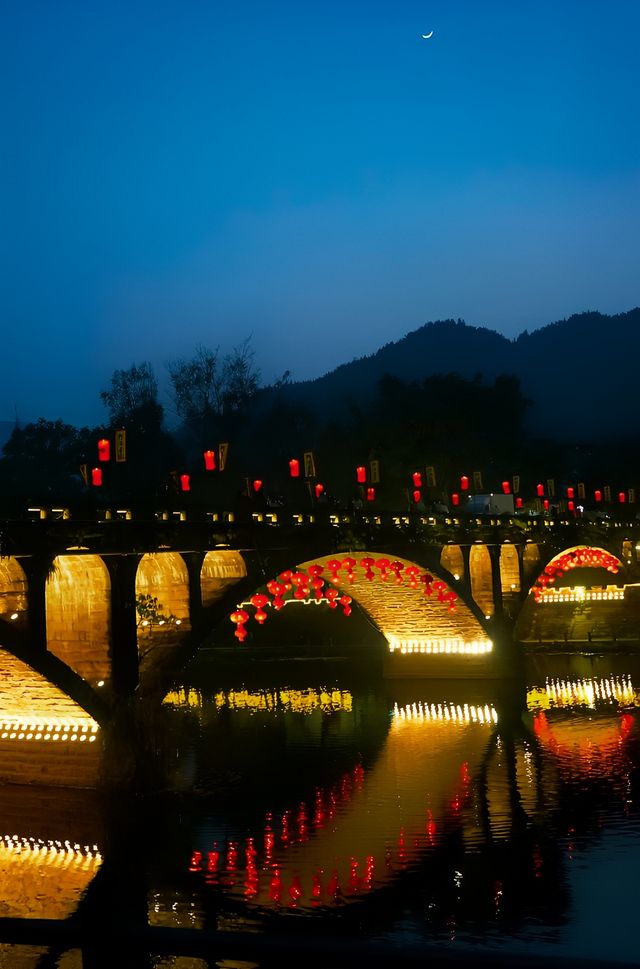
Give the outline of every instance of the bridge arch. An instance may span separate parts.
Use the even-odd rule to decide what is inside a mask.
[[[200,582],[202,605],[208,607],[214,603],[232,586],[247,575],[247,569],[245,561],[240,552],[226,549],[215,549],[207,552],[202,563],[200,575]]]
[[[493,575],[491,557],[488,547],[482,543],[475,543],[470,547],[469,568],[472,597],[485,616],[489,619],[494,613],[495,607],[493,591]]]
[[[447,570],[454,578],[464,579],[465,575],[465,564],[461,546],[453,543],[448,543],[443,546],[440,558],[440,564],[442,568]]]
[[[93,685],[110,678],[111,612],[111,584],[108,570],[102,558],[96,554],[58,555],[54,560],[45,587],[46,624],[48,649],[85,680]]]
[[[15,623],[18,628],[26,625],[28,600],[28,582],[24,571],[19,561],[10,555],[6,557],[0,557],[0,619],[8,622]]]
[[[367,578],[367,569],[361,563],[372,556],[359,551],[351,580],[344,570],[338,574],[336,584],[341,593],[349,595],[367,615],[386,639],[391,654],[445,654],[450,657],[457,655],[466,664],[474,659],[483,659],[494,647],[485,629],[473,610],[445,580],[436,576],[439,587],[431,596],[425,595],[424,585],[420,583],[413,584],[405,576],[400,583],[391,571],[385,580],[379,572],[373,581]],[[330,574],[328,563],[336,555],[327,555],[299,564],[299,569],[307,571],[313,564],[322,566],[328,579]],[[394,560],[404,569],[410,567],[419,572],[424,571],[408,559],[398,557]],[[449,609],[447,597],[452,593],[456,605]]]
[[[182,554],[172,551],[145,553],[138,564],[135,580],[135,590],[137,609],[138,645],[141,672],[158,665],[170,657],[176,647],[190,631],[190,586],[188,569]]]

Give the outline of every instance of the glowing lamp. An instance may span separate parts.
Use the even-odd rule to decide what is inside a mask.
[[[314,487],[314,488],[316,499],[320,499],[320,498],[323,494],[325,490],[324,485],[320,483],[317,483]]]
[[[599,488],[594,491],[594,498],[597,503],[603,502],[602,501],[602,492]]]
[[[375,501],[376,494],[375,493],[375,487],[369,486],[366,490],[366,499],[369,503]]]
[[[417,489],[412,492],[412,499],[415,504],[418,504],[421,500],[421,491]]]
[[[108,439],[103,438],[103,439],[98,440],[97,446],[98,448],[98,460],[102,462],[108,462],[110,459],[110,443]]]
[[[289,474],[291,478],[299,478],[300,474],[300,464],[299,460],[294,458],[289,461]]]
[[[190,481],[190,474],[181,474],[179,477],[180,484],[180,488],[182,492],[188,492],[191,490]]]
[[[540,483],[539,482],[536,486],[536,493],[538,497],[543,497],[544,495],[544,485]]]
[[[91,469],[91,480],[92,486],[96,487],[100,487],[103,483],[102,478],[102,468],[96,467]]]
[[[207,471],[212,471],[216,469],[216,465],[215,452],[211,450],[205,450],[203,454],[205,469]]]
[[[239,609],[229,615],[230,621],[236,625],[236,629],[234,633],[235,637],[241,642],[246,638],[247,634],[245,626],[246,623],[249,619],[249,615],[245,610]]]
[[[422,476],[421,472],[417,471],[412,473],[412,481],[415,488],[422,488]]]
[[[567,498],[573,500],[575,497],[575,489],[572,487],[567,487]]]
[[[517,497],[516,500],[515,505],[516,509],[522,509],[523,507],[523,501],[522,497]]]
[[[451,497],[451,501],[453,506],[459,506],[460,502],[460,497],[458,493],[453,493]]]
[[[502,482],[502,490],[504,495],[508,495],[511,494],[511,486],[509,481],[506,480]]]
[[[626,494],[624,491],[620,491],[618,495],[618,497],[619,503],[624,504],[626,501]]]
[[[469,491],[469,480],[468,476],[464,475],[460,477],[460,491]]]
[[[356,469],[356,477],[357,483],[362,484],[366,483],[366,470],[365,466],[358,466]]]
[[[260,479],[254,479],[252,483],[252,487],[254,494],[258,494],[261,490],[263,486],[263,481]]]

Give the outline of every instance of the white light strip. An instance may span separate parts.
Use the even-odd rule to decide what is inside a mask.
[[[625,596],[624,589],[600,591],[593,590],[589,591],[579,587],[573,589],[545,589],[541,591],[539,601],[546,604],[591,601],[605,601],[624,600]]]
[[[43,719],[35,717],[20,718],[0,715],[0,740],[37,741],[55,741],[89,743],[95,742],[99,728],[96,722],[92,719],[49,718]]]
[[[390,652],[400,651],[403,655],[416,653],[425,654],[454,654],[477,655],[492,653],[493,645],[491,640],[486,639],[467,642],[460,638],[426,639],[405,640],[390,635],[388,639]]]
[[[400,707],[396,703],[393,712],[393,718],[394,724],[401,724],[405,722],[420,722],[424,721],[443,722],[451,722],[461,724],[479,723],[484,724],[497,724],[498,718],[495,708],[489,705],[479,706],[466,704],[462,705],[450,703],[429,704],[419,701]]]
[[[77,842],[73,844],[69,841],[49,840],[45,841],[39,838],[29,838],[3,834],[0,838],[0,851],[5,851],[15,855],[19,855],[21,860],[44,862],[52,864],[56,867],[67,867],[72,862],[77,865],[81,862],[86,862],[85,867],[93,861],[94,866],[99,866],[102,862],[102,857],[97,844],[80,846]]]

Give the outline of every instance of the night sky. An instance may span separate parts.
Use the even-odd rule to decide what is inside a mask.
[[[294,379],[311,378],[438,318],[460,317],[511,336],[586,309],[617,313],[639,305],[640,135],[638,56],[640,5],[636,0],[492,0],[265,2],[102,0],[9,0],[0,15],[0,80],[4,97],[0,170],[2,356],[0,360],[0,420],[60,417],[79,425],[104,419],[98,395],[114,369],[150,359],[162,381],[167,360],[190,355],[198,343],[227,350],[251,334],[265,382],[290,370]]]

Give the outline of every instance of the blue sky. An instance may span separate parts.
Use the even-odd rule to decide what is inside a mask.
[[[436,318],[459,317],[512,336],[587,308],[616,313],[639,305],[640,112],[637,70],[640,6],[635,0],[387,2],[210,2],[24,1],[3,5],[0,44],[4,147],[0,157],[2,359],[0,363],[0,418],[47,416],[84,424],[102,419],[98,395],[115,368],[150,359],[162,382],[166,360],[191,354],[197,343],[228,349],[250,334],[266,381],[289,369],[295,379],[314,377]]]

